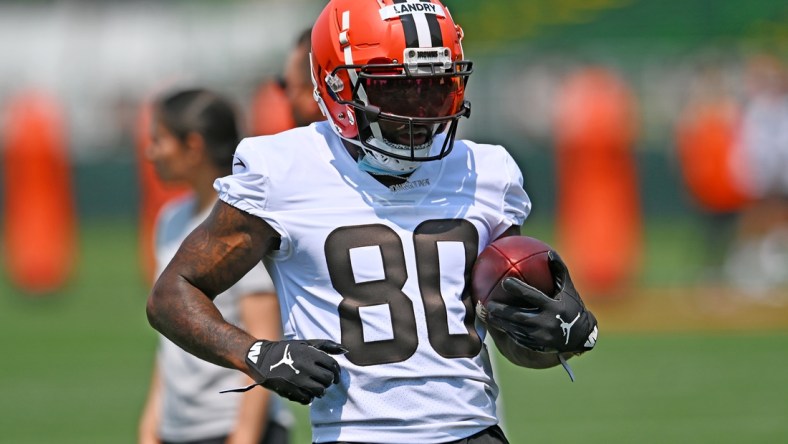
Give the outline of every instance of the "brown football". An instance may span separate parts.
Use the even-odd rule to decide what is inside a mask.
[[[515,277],[540,290],[549,296],[553,296],[555,292],[554,281],[548,265],[548,252],[552,250],[550,246],[542,241],[532,237],[524,236],[510,236],[496,240],[485,248],[478,257],[473,267],[471,280],[474,305],[478,302],[485,306],[489,300],[493,300],[510,305],[525,306],[522,302],[508,294],[501,286],[502,279],[509,277]]]

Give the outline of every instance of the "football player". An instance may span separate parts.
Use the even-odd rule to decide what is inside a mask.
[[[462,56],[462,32],[440,1],[372,0],[331,0],[313,25],[311,57],[314,95],[327,120],[276,135],[244,139],[236,151],[232,175],[215,181],[220,200],[207,220],[191,233],[154,287],[146,307],[151,324],[180,346],[204,359],[248,373],[259,384],[299,403],[311,403],[312,438],[315,443],[506,443],[495,409],[497,388],[483,341],[486,331],[471,302],[469,281],[474,260],[484,247],[500,236],[517,235],[531,207],[518,166],[504,148],[455,139],[458,122],[471,113],[463,94],[474,66]],[[596,324],[572,286],[564,267],[556,256],[558,294],[551,298],[518,281],[506,283],[508,291],[539,308],[527,311],[508,306],[493,306],[483,315],[496,343],[508,357],[526,367],[545,368],[588,348],[574,338],[588,338]],[[224,321],[210,300],[262,259],[276,284],[286,341],[263,341]],[[559,318],[573,322],[569,339]]]

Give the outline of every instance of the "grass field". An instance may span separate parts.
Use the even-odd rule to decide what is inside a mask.
[[[603,330],[597,350],[572,362],[578,380],[571,384],[561,369],[535,371],[517,368],[499,359],[499,378],[504,396],[505,426],[513,443],[541,442],[626,443],[771,443],[788,441],[788,311],[785,306],[751,305],[728,293],[707,290],[698,295],[674,285],[665,289],[651,284],[636,299],[594,304]],[[0,443],[134,443],[137,417],[145,396],[156,339],[145,318],[144,306],[147,290],[138,267],[135,231],[132,223],[87,223],[81,231],[81,249],[74,277],[60,294],[36,298],[26,297],[11,287],[5,277],[0,281]],[[662,250],[652,256],[669,265],[652,271],[652,276],[668,275],[675,262],[670,244],[662,241]],[[294,405],[299,421],[294,443],[310,442],[305,409]],[[714,310],[697,310],[711,293],[720,296]]]

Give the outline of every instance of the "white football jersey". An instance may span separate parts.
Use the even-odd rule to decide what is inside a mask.
[[[495,401],[498,391],[483,342],[485,331],[476,323],[468,284],[472,265],[482,249],[512,225],[521,225],[530,211],[530,201],[522,186],[522,175],[512,158],[502,147],[457,140],[449,157],[421,165],[403,185],[387,187],[360,169],[325,121],[275,135],[244,139],[236,151],[233,174],[214,182],[221,200],[268,222],[281,236],[281,247],[264,260],[279,295],[285,337],[303,339],[329,339],[343,344],[350,352],[336,357],[342,369],[341,381],[310,405],[314,442],[347,441],[391,443],[414,442],[432,443],[462,439],[497,423]],[[437,149],[444,140],[440,135],[433,145]],[[293,355],[295,369],[299,358]]]

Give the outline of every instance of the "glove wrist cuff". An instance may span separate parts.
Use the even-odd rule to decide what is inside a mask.
[[[259,381],[261,376],[263,376],[260,370],[260,366],[265,355],[272,346],[274,342],[266,340],[258,339],[249,348],[245,359],[247,366],[259,377],[255,378]]]

